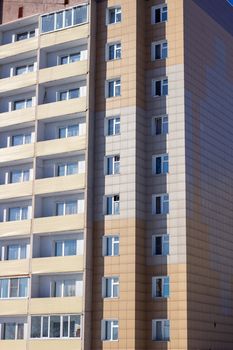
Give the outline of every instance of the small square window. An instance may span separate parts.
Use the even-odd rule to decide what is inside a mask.
[[[107,24],[115,24],[121,22],[121,7],[115,7],[113,8],[109,8],[107,11]]]

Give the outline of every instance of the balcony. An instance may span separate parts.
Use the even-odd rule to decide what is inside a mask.
[[[32,314],[64,314],[75,313],[79,314],[82,313],[82,298],[80,297],[66,297],[62,298],[34,298],[30,299],[29,304],[29,313]]]
[[[49,68],[46,68],[39,71],[39,84],[51,83],[52,82],[59,80],[68,78],[72,78],[75,76],[83,76],[87,74],[87,69],[88,69],[87,65],[87,61],[78,61],[80,62],[76,62],[69,64],[61,65]]]
[[[74,175],[58,177],[51,178],[39,179],[35,181],[35,194],[38,195],[53,193],[53,194],[65,191],[79,190],[85,188],[85,174],[76,174],[78,175]],[[1,198],[1,192],[0,193],[0,200]],[[1,186],[0,189],[1,190]]]
[[[74,41],[87,38],[89,34],[89,26],[88,24],[85,24],[77,26],[71,28],[65,29],[58,31],[56,31],[49,33],[41,35],[40,43],[40,47],[43,48],[49,47],[54,45],[58,45],[64,43],[66,43],[70,41]]]
[[[87,98],[85,97],[81,97],[79,98],[73,99],[66,101],[58,101],[56,102],[39,105],[37,111],[38,115],[37,116],[38,120],[47,119],[49,119],[55,117],[78,113],[86,112],[87,106]]]
[[[0,276],[3,277],[7,275],[7,276],[24,275],[29,273],[29,259],[22,259],[20,260],[11,260],[1,261],[0,264]]]
[[[35,119],[35,107],[31,107],[33,108],[27,108],[22,110],[18,110],[2,113],[0,113],[0,128],[2,128],[15,125],[14,126],[16,127],[20,124],[29,122],[33,122]]]
[[[33,257],[31,266],[33,275],[34,274],[44,274],[53,273],[74,272],[79,272],[83,271],[83,256],[65,256],[63,257],[58,257],[38,258],[34,258]]]
[[[65,350],[63,349],[70,350],[81,350],[81,341],[82,340],[73,338],[71,339],[44,339],[34,340],[30,339],[27,345],[27,350],[41,350],[42,348],[48,350]],[[17,346],[17,350],[26,350],[26,347],[18,348],[18,344]],[[13,350],[13,348],[2,348],[1,346],[1,350]],[[14,343],[14,347],[15,349],[16,342]]]
[[[76,136],[74,137],[66,138],[44,141],[36,143],[36,156],[40,157],[44,157],[52,155],[69,153],[71,152],[75,152],[84,150],[86,147],[86,137],[84,136]],[[1,157],[1,152],[0,155]]]
[[[84,214],[74,214],[76,215],[57,216],[47,217],[43,217],[34,219],[33,232],[35,234],[51,233],[71,231],[83,230],[84,228]],[[1,225],[0,223],[0,227],[1,229]],[[1,230],[0,233],[1,235]]]
[[[32,158],[34,155],[34,144],[27,144],[23,145],[11,147],[3,148],[0,149],[0,163],[1,165],[5,163],[11,162],[13,161],[14,162],[18,160],[24,160]]]
[[[32,196],[32,181],[26,181],[28,182],[17,183],[2,185],[0,187],[0,200],[13,199],[13,198],[16,199],[21,197],[25,197]]]
[[[20,221],[2,222],[0,222],[0,237],[2,238],[11,237],[26,236],[30,235],[31,221],[32,220],[24,220]]]
[[[17,348],[17,350],[27,350],[26,340],[0,340],[0,349],[3,350],[12,350]],[[36,348],[33,349],[36,350]]]
[[[6,299],[4,300],[0,300],[0,316],[23,315],[26,315],[27,313],[27,307],[28,299]],[[2,348],[0,344],[0,349],[2,350]]]
[[[0,46],[0,60],[9,58],[9,57],[18,55],[24,53],[36,50],[38,49],[38,37],[34,37],[23,41],[19,41],[4,45]]]
[[[35,85],[36,85],[36,72],[32,72],[30,73],[21,75],[7,78],[3,79],[0,79],[0,94],[3,95],[7,95],[8,92],[11,91],[29,87]]]

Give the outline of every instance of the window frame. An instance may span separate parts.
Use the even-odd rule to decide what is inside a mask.
[[[119,76],[118,78],[114,78],[106,80],[106,98],[116,98],[121,97],[121,93],[122,93],[121,89],[122,89],[121,79]],[[114,95],[110,96],[110,84],[113,83],[113,94]],[[116,93],[118,87],[119,89],[119,93],[117,96]]]
[[[106,276],[102,277],[102,298],[107,299],[119,299],[120,295],[120,280],[119,276]],[[111,282],[110,289],[110,295],[108,295],[108,283]],[[117,291],[117,295],[115,297],[114,294],[114,287],[116,287]],[[117,281],[114,281],[114,279],[117,279]]]
[[[119,175],[120,173],[120,154],[115,154],[117,155],[109,155],[105,156],[104,169],[104,175],[107,176]],[[112,162],[112,172],[109,172],[109,163],[110,159]]]
[[[21,206],[13,207],[9,207],[7,211],[7,221],[12,221],[12,222],[16,221],[20,221],[29,220],[30,218],[30,206],[28,205],[29,206],[25,206],[19,207]],[[20,218],[17,220],[10,220],[10,214],[11,216],[10,211],[13,209],[19,209],[20,211],[19,210],[20,216],[19,214]],[[21,218],[23,217],[23,209],[24,209],[27,208],[27,215],[26,219]]]
[[[106,44],[106,61],[109,61],[110,62],[122,59],[122,46],[121,41],[113,41],[115,42],[110,42]],[[112,58],[110,58],[110,47],[114,46],[112,47],[114,47],[114,57]],[[117,53],[118,49],[120,52],[120,57],[117,57]],[[120,45],[120,48],[117,48],[117,45]]]
[[[101,323],[101,340],[105,342],[105,341],[109,341],[114,342],[119,341],[119,320],[117,319],[103,319]],[[110,339],[107,338],[107,322],[111,322],[110,337]],[[113,339],[113,335],[114,331],[112,330],[115,328],[117,328],[117,339]],[[117,326],[113,324],[115,323],[113,322],[117,322]]]
[[[104,212],[106,216],[116,215],[120,215],[120,194],[114,194],[112,195],[106,195],[105,197],[105,201],[104,206],[105,204]],[[111,203],[112,211],[110,214],[108,211],[108,199],[111,198],[112,200],[112,205]],[[117,203],[118,203],[118,210],[116,210]],[[115,197],[118,197],[118,200],[115,200]]]
[[[166,257],[170,255],[170,235],[167,233],[163,233],[165,234],[157,234],[152,236],[152,256]],[[159,237],[161,238],[161,248],[162,254],[156,254],[156,238],[160,238]],[[168,245],[168,254],[164,254],[165,249],[164,248],[164,247],[167,243]],[[165,240],[165,239],[167,239],[166,243]]]
[[[104,235],[102,238],[102,256],[107,257],[121,256],[120,255],[120,236],[118,235]],[[107,254],[109,251],[108,246],[109,248],[108,241],[110,239],[112,240],[111,245],[111,254]],[[118,245],[118,255],[114,254],[115,249],[115,245]]]
[[[169,342],[170,340],[170,320],[168,319],[153,319],[152,322],[152,341],[161,342]],[[156,339],[156,332],[157,334],[156,327],[157,322],[161,322],[162,326],[161,331],[162,329],[162,333],[164,333],[164,326],[166,322],[168,322],[169,328],[169,338],[167,339],[160,339],[162,340]]]
[[[115,6],[111,6],[106,9],[106,26],[110,25],[114,25],[118,24],[122,22],[122,9],[121,5],[113,5]],[[115,19],[114,22],[110,22],[110,12],[111,10],[115,10],[115,14],[114,15]],[[119,14],[120,12],[121,18],[121,20],[120,21],[116,21],[117,14]],[[120,8],[120,11],[116,12],[118,8],[118,11]]]
[[[167,77],[155,78],[157,79],[152,79],[152,98],[164,98],[168,96],[169,94],[169,88],[168,77],[166,76]],[[157,92],[157,83],[160,83],[160,94],[156,94]],[[164,89],[168,90],[166,91],[168,92],[164,93]]]
[[[24,98],[17,100],[13,100],[12,103],[12,111],[23,110],[23,109],[32,108],[33,106],[33,97],[27,97],[29,98]],[[23,107],[21,108],[16,108],[16,104],[23,102]],[[27,105],[30,100],[30,104],[28,107]]]
[[[170,202],[169,193],[164,193],[160,194],[153,194],[152,197],[152,215],[169,215],[170,209]],[[160,211],[158,214],[157,209],[157,198],[161,198],[160,203]],[[165,213],[164,210],[164,203],[168,203],[168,212]],[[165,198],[165,197],[167,197],[166,201]]]
[[[166,115],[157,116],[153,117],[152,120],[152,136],[156,136],[167,135],[169,134],[169,121],[168,114],[164,114]],[[157,128],[156,121],[161,119],[161,133],[157,133]],[[164,119],[168,119],[167,120],[165,123]],[[166,127],[167,132],[164,132],[165,130]]]
[[[117,136],[121,134],[121,120],[120,115],[118,115],[114,116],[106,117],[105,130],[105,136],[109,137],[113,136]],[[109,133],[110,129],[110,124],[109,126],[110,121],[113,121],[113,134],[111,134]],[[116,129],[119,124],[119,133],[116,133]],[[119,121],[116,120],[119,119]]]
[[[151,24],[154,25],[161,23],[166,23],[168,20],[168,5],[167,3],[163,3],[163,4],[156,5],[151,7]],[[156,13],[155,15],[156,10],[160,9],[158,10],[160,10],[160,21],[156,22]],[[163,14],[164,13],[163,9],[166,8],[166,20],[162,20]]]
[[[70,200],[58,201],[54,202],[56,203],[56,216],[60,216],[77,215],[78,213],[78,199],[76,200]],[[76,207],[76,213],[68,214],[66,212],[68,203],[69,204],[71,203],[75,203]],[[61,203],[63,206],[63,214],[58,215],[58,207]]]
[[[166,40],[159,40],[161,41],[152,42],[151,45],[151,60],[154,61],[166,60],[168,57],[168,41]],[[158,59],[156,56],[156,46],[160,45],[160,56]],[[163,45],[166,44],[166,55],[167,56],[163,57]]]
[[[163,153],[165,154],[153,155],[152,158],[152,174],[157,176],[160,175],[168,175],[169,173],[169,154],[167,153]],[[158,159],[161,158],[161,172],[157,172],[157,159]],[[163,171],[166,165],[167,163],[167,171]]]
[[[169,299],[170,297],[170,276],[153,276],[152,279],[152,298],[157,300],[158,299]],[[155,295],[157,294],[157,281],[160,280],[161,280],[161,295],[159,296]],[[165,295],[165,285],[168,285],[168,295]]]
[[[25,299],[27,299],[29,296],[29,284],[30,280],[29,277],[13,277],[9,278],[1,278],[0,281],[5,280],[7,281],[7,297],[2,297],[1,288],[0,289],[0,300]],[[20,280],[27,280],[26,292],[27,292],[25,296],[20,296]],[[17,281],[17,296],[11,296],[13,279]]]
[[[62,256],[60,257],[71,256],[77,256],[78,246],[77,248],[78,242],[78,240],[74,238],[75,239],[69,238],[71,239],[63,239],[59,240],[59,239],[54,241],[54,256],[57,257]],[[71,241],[75,241],[75,255],[69,255],[65,254],[65,245],[68,240],[68,242]],[[56,244],[58,243],[62,243],[62,255],[57,255],[56,252],[57,251],[56,248]]]

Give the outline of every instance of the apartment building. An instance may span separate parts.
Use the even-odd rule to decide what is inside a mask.
[[[232,169],[232,147],[233,125],[232,119],[233,65],[233,8],[224,0],[58,0],[34,2],[2,0],[1,4],[0,47],[0,350],[79,350],[150,350],[233,350],[233,310]]]

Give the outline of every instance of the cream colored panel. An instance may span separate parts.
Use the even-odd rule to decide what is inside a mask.
[[[3,222],[0,223],[0,238],[7,237],[19,236],[21,235],[25,236],[30,234],[30,232],[31,220],[24,220],[22,221]]]
[[[5,276],[9,276],[18,275],[16,276],[28,274],[29,270],[29,260],[27,259],[22,259],[20,260],[15,260],[1,261],[0,264],[0,275],[1,277]]]
[[[22,78],[22,75],[7,78],[5,79],[1,79],[0,82],[0,94],[4,93],[6,95],[8,91],[16,90],[30,86],[32,86],[36,84],[36,72],[30,72],[32,73],[24,74]]]
[[[43,347],[43,350],[81,350],[81,340],[79,339],[72,339],[68,340],[62,339],[60,340],[51,339],[47,340],[30,340],[28,346],[27,350],[41,350]],[[8,348],[10,349],[8,350],[14,350],[12,349]]]
[[[0,200],[8,199],[12,198],[16,198],[26,196],[31,196],[32,194],[32,183],[31,181],[27,181],[27,182],[18,183],[3,185],[0,186]]]
[[[9,315],[26,315],[27,313],[27,306],[28,300],[26,299],[14,299],[10,300],[0,300],[0,313],[1,317],[3,315],[11,316]],[[1,346],[0,344],[0,349],[2,350]]]
[[[65,101],[61,101],[45,104],[40,105],[39,104],[37,114],[38,112],[37,118],[40,119],[46,119],[54,117],[77,113],[85,112],[87,108],[87,106],[86,97],[79,97],[81,98]]]
[[[31,266],[33,275],[34,274],[56,273],[58,272],[60,273],[65,272],[72,272],[83,271],[83,256],[67,256],[63,257],[58,257],[40,258],[36,258],[32,259],[32,264]]]
[[[19,160],[24,159],[32,158],[34,155],[34,144],[27,144],[23,145],[5,148],[0,149],[0,163],[2,163]]]
[[[80,62],[75,62],[70,64],[60,65],[54,67],[43,69],[39,71],[39,84],[58,80],[76,76],[81,75],[86,75],[87,73],[87,61],[78,61]],[[1,84],[0,87],[1,89]]]
[[[63,153],[72,152],[85,149],[86,145],[86,140],[85,136],[76,136],[78,137],[74,137],[59,139],[52,140],[40,142],[36,144],[36,155],[39,156],[44,156]]]
[[[80,314],[82,311],[82,298],[72,297],[66,297],[64,298],[34,298],[30,299],[29,306],[29,313],[33,315],[44,314],[64,314],[75,313]]]
[[[64,231],[81,230],[84,228],[84,214],[77,214],[75,215],[59,216],[38,218],[34,219],[33,226],[33,234],[40,233],[60,232]]]
[[[85,174],[77,174],[79,175],[74,175],[58,177],[41,179],[35,181],[35,194],[41,194],[54,193],[58,192],[75,190],[82,189],[85,187]]]
[[[16,42],[1,46],[0,49],[0,59],[6,58],[8,57],[17,55],[23,53],[35,50],[38,48],[38,37],[35,37],[33,38],[22,41],[24,42],[20,41]]]
[[[35,121],[34,120],[35,118],[35,107],[31,107],[33,108],[27,108],[22,110],[18,110],[9,112],[3,113],[0,114],[0,126],[1,128],[13,125],[15,126],[18,124]]]
[[[65,43],[69,41],[72,41],[87,38],[89,29],[88,28],[88,24],[84,25],[82,25],[75,27],[63,30],[56,31],[51,33],[41,35],[41,40],[40,44],[41,48],[48,47],[54,45]]]

